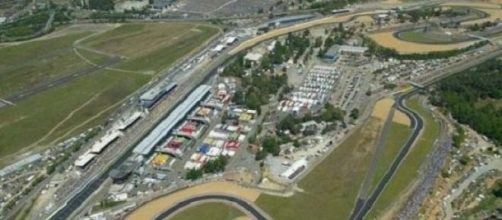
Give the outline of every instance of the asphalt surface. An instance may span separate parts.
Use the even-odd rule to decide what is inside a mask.
[[[390,167],[381,180],[372,194],[367,198],[358,198],[356,205],[350,219],[356,220],[363,219],[366,215],[369,212],[389,181],[391,180],[393,176],[396,172],[405,156],[406,156],[420,134],[420,133],[423,128],[423,121],[421,117],[415,112],[404,104],[404,100],[415,94],[419,90],[413,90],[412,92],[408,93],[397,98],[396,103],[397,109],[403,112],[410,118],[411,122],[412,132],[407,141],[403,146],[399,153],[393,162]]]
[[[235,197],[223,195],[205,195],[203,196],[195,197],[182,201],[178,203],[174,206],[168,209],[155,218],[155,220],[162,220],[166,219],[174,214],[178,211],[190,205],[195,202],[219,200],[233,203],[235,205],[239,206],[243,209],[249,212],[255,219],[260,220],[267,220],[268,218],[263,215],[260,210],[259,210],[252,205],[243,200]]]

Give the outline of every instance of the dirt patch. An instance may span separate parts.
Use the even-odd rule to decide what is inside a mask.
[[[376,103],[372,113],[372,116],[383,121],[385,121],[387,118],[394,104],[394,100],[390,98],[386,98],[381,100],[380,100]]]
[[[427,44],[417,43],[405,41],[399,39],[394,36],[392,30],[387,32],[383,32],[370,34],[369,37],[377,43],[382,46],[387,48],[391,48],[402,54],[419,53],[426,53],[436,51],[446,51],[456,49],[464,48],[478,41],[472,41],[459,43],[449,44]]]
[[[393,118],[393,122],[394,122],[408,126],[412,125],[411,124],[410,118],[407,115],[400,111],[395,111]]]
[[[126,219],[131,220],[136,220],[153,219],[157,215],[163,211],[183,200],[199,195],[208,194],[224,194],[236,196],[252,202],[256,200],[260,194],[259,190],[245,188],[236,184],[228,182],[213,182],[195,186],[151,201],[142,206],[136,210],[126,217]]]
[[[360,16],[358,17],[354,20],[355,22],[366,23],[366,24],[374,22],[374,20],[371,16],[367,16],[367,15],[365,16]]]
[[[248,216],[241,216],[233,219],[236,220],[251,220],[253,219]]]

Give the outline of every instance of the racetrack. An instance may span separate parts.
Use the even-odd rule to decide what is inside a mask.
[[[375,202],[378,198],[385,188],[387,184],[392,178],[396,172],[400,165],[402,161],[405,157],[417,139],[420,134],[423,127],[423,121],[419,115],[411,109],[407,107],[404,101],[408,98],[415,94],[419,90],[414,90],[410,92],[397,98],[396,105],[398,110],[402,111],[409,117],[411,122],[412,132],[407,141],[404,145],[395,159],[388,170],[383,177],[372,194],[367,198],[358,198],[356,205],[350,219],[354,219],[356,220],[363,219],[366,215],[371,209]]]
[[[261,220],[265,220],[270,219],[264,215],[263,211],[259,210],[256,206],[249,203],[236,197],[224,195],[204,195],[202,196],[194,197],[177,203],[176,205],[170,208],[163,212],[154,219],[157,220],[162,220],[171,217],[179,211],[197,202],[201,202],[212,201],[216,200],[233,203],[231,205],[237,206],[241,209],[244,210],[254,217],[254,219]]]

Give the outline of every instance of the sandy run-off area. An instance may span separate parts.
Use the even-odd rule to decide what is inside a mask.
[[[462,42],[463,43],[446,44],[424,44],[405,41],[399,39],[394,36],[392,31],[388,32],[383,32],[370,34],[369,37],[380,45],[384,47],[391,48],[397,50],[400,54],[422,53],[426,53],[434,51],[446,51],[463,48],[468,46],[478,41]]]
[[[162,212],[182,201],[199,195],[216,194],[221,194],[235,196],[247,201],[254,202],[260,194],[260,191],[253,189],[245,188],[239,185],[228,182],[212,182],[195,186],[158,198],[151,201],[138,208],[126,217],[127,220],[148,220],[153,219]]]
[[[383,99],[378,101],[375,106],[372,113],[372,117],[374,117],[382,121],[386,121],[393,106],[395,102],[393,99],[389,98],[385,98]],[[409,118],[407,115],[400,111],[396,110],[393,117],[393,122],[409,126],[411,123]]]

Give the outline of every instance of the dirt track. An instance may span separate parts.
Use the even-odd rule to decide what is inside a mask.
[[[136,210],[126,217],[127,220],[139,220],[152,219],[160,213],[165,210],[174,205],[178,202],[198,195],[209,194],[223,194],[236,196],[249,201],[253,202],[257,199],[260,194],[261,193],[257,190],[245,188],[233,183],[227,182],[213,182],[200,185],[185,189],[175,193],[162,197],[158,198],[147,203]]]

